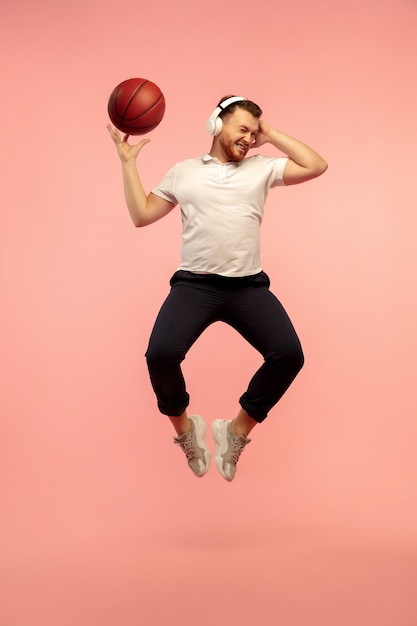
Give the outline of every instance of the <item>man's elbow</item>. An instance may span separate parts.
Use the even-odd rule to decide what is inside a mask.
[[[140,228],[146,226],[149,222],[144,219],[141,217],[134,215],[136,216],[131,216],[131,217],[133,224],[136,228]]]
[[[328,166],[328,164],[324,159],[320,158],[315,165],[314,170],[314,177],[316,177],[320,176],[327,170]]]

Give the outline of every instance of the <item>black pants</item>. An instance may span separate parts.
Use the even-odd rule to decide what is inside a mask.
[[[158,315],[151,335],[146,357],[152,385],[156,395],[160,413],[171,416],[180,416],[189,405],[189,398],[180,365],[192,345],[207,327],[218,320],[224,322],[235,328],[264,358],[264,362],[252,378],[246,391],[240,398],[240,405],[254,420],[261,422],[286,391],[303,365],[304,359],[300,343],[292,324],[281,304],[269,289],[269,277],[263,272],[246,278],[227,278],[215,275],[200,275],[178,270],[170,280],[171,290]]]

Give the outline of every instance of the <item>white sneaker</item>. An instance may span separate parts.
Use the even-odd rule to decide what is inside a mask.
[[[207,472],[209,468],[211,458],[211,454],[205,438],[206,432],[206,425],[202,416],[194,415],[189,417],[191,424],[191,430],[183,434],[178,437],[174,437],[174,443],[180,446],[184,452],[187,458],[189,467],[197,477],[203,477]]]
[[[233,433],[230,428],[231,420],[215,420],[212,424],[212,431],[216,449],[215,454],[216,467],[225,480],[230,482],[234,479],[236,471],[236,465],[239,459],[241,453],[245,447],[251,440],[243,435],[238,436]]]

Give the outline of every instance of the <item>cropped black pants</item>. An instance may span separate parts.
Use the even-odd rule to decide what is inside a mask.
[[[171,290],[161,308],[152,331],[146,356],[150,377],[160,412],[170,416],[179,416],[184,412],[190,402],[181,368],[181,364],[190,348],[207,327],[218,320],[229,324],[263,356],[264,362],[251,379],[247,389],[239,399],[240,405],[256,422],[263,422],[270,410],[279,400],[288,388],[303,365],[304,359],[300,342],[289,318],[279,301],[271,292],[269,278],[264,272],[245,278],[228,278],[215,275],[201,275],[179,270],[170,280]]]

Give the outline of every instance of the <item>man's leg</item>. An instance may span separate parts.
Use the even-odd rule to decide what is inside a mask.
[[[202,476],[207,472],[210,460],[210,453],[205,440],[206,426],[202,417],[197,415],[188,417],[187,410],[189,399],[181,368],[181,364],[188,350],[204,330],[215,318],[215,310],[219,299],[215,297],[215,291],[211,289],[203,289],[183,281],[174,280],[174,284],[157,317],[150,339],[146,355],[151,382],[157,398],[159,410],[169,418],[177,434],[174,440],[186,454],[189,466],[197,476]]]
[[[304,364],[304,358],[300,342],[293,326],[287,314],[278,299],[265,287],[255,287],[246,294],[242,294],[241,302],[236,302],[238,314],[233,314],[228,322],[264,357],[264,362],[254,375],[250,382],[246,391],[240,398],[241,407],[255,422],[260,423],[267,417],[268,413],[285,393]],[[237,421],[236,425],[245,421],[245,414],[240,412]]]
[[[156,395],[159,411],[171,418],[177,417],[180,423],[186,423],[185,413],[189,403],[189,398],[181,368],[181,364],[190,348],[206,328],[216,319],[218,299],[213,289],[207,288],[202,289],[199,285],[189,284],[185,281],[174,282],[172,289],[161,308],[156,319],[150,338],[146,356],[151,382]]]
[[[250,382],[247,390],[240,398],[241,408],[234,420],[214,420],[212,427],[216,448],[216,466],[224,478],[229,481],[233,480],[236,470],[236,465],[241,453],[249,442],[248,435],[254,427],[265,419],[269,411],[278,401],[288,388],[303,365],[304,359],[300,343],[289,317],[277,299],[269,290],[269,279],[264,273],[253,284],[241,289],[235,290],[229,295],[227,311],[227,316],[223,319],[237,330],[249,343],[263,355],[264,363],[255,374]]]

